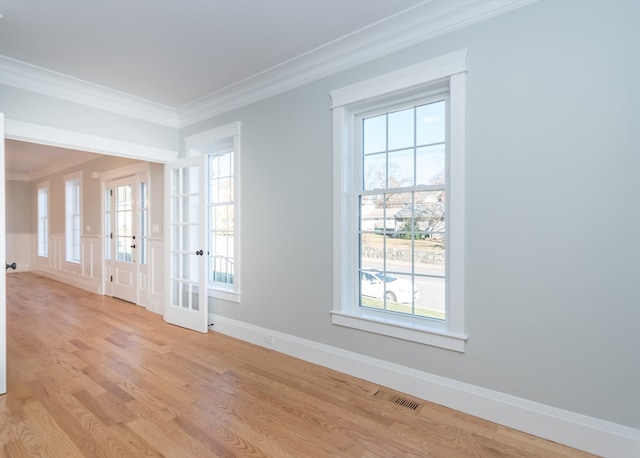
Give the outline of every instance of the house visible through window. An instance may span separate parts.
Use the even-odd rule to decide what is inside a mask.
[[[66,261],[69,262],[80,263],[80,246],[81,224],[81,174],[75,174],[65,178],[65,209],[66,219],[65,223]]]
[[[38,239],[37,248],[38,256],[44,257],[48,257],[49,221],[48,213],[49,215],[49,187],[48,182],[37,186],[37,223]]]
[[[332,319],[335,324],[464,352],[464,211],[465,87],[466,51],[459,51],[332,92],[334,125],[334,301]]]

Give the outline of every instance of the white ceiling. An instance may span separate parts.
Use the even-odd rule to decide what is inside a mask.
[[[225,88],[313,50],[422,2],[418,0],[87,0],[1,0],[0,5],[0,55],[142,99],[175,108]],[[5,145],[7,178],[29,180],[56,164],[80,163],[95,155],[47,146],[8,140]]]
[[[178,107],[283,63],[418,4],[424,0],[83,0],[1,0],[0,5],[0,54],[8,57],[174,108]]]
[[[24,81],[37,82],[37,91],[75,101],[76,94],[92,92],[91,102],[106,100],[103,109],[131,109],[126,115],[156,116],[145,120],[179,127],[183,121],[197,122],[213,115],[211,108],[223,111],[239,101],[246,103],[383,55],[529,3],[536,0],[0,0],[0,82],[29,90]],[[69,160],[80,161],[89,157],[47,146],[6,141],[7,177],[35,177],[46,167]]]

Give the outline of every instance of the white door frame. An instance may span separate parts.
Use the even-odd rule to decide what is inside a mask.
[[[95,153],[163,164],[179,158],[179,152],[177,147],[173,150],[103,137],[71,130],[37,124],[6,118],[0,113],[0,177],[4,183],[5,170],[4,151],[4,138],[64,148],[81,150]],[[6,277],[4,271],[0,276],[0,394],[6,390],[6,374],[7,370],[6,353]],[[0,189],[0,257],[5,258],[6,254],[5,247],[6,238],[5,225],[5,190],[3,185]],[[104,263],[104,242],[101,250]],[[103,274],[102,291],[104,291],[104,276]]]
[[[140,242],[142,234],[138,222],[138,218],[140,214],[139,183],[139,178],[135,175],[107,181],[104,186],[110,191],[110,234],[104,233],[104,239],[111,239],[109,258],[108,262],[105,258],[104,266],[109,266],[108,270],[112,296],[137,304],[139,303],[139,258]],[[131,259],[127,261],[118,260],[119,233],[118,228],[118,197],[117,188],[130,186],[131,192],[130,198],[131,226],[131,236],[123,242],[131,246]]]
[[[164,318],[166,322],[204,333],[208,332],[208,293],[206,267],[208,256],[206,237],[206,206],[204,201],[207,194],[205,178],[206,156],[202,155],[180,159],[165,165],[165,279]],[[182,173],[186,169],[196,169],[197,174],[194,176]],[[197,189],[192,188],[191,183],[196,183]]]
[[[7,392],[7,381],[6,377],[7,371],[6,336],[6,268],[0,275],[0,394]],[[6,245],[5,185],[0,186],[0,258],[6,262]],[[4,122],[4,115],[0,112],[0,179],[3,184],[5,181]]]
[[[102,280],[102,290],[105,295],[112,295],[112,291],[110,277],[112,273],[111,265],[113,260],[107,258],[104,240],[110,235],[105,233],[105,191],[109,188],[108,184],[117,180],[129,178],[133,181],[135,189],[135,195],[138,196],[140,191],[139,186],[141,182],[149,183],[150,175],[150,171],[149,164],[145,162],[123,167],[105,172],[100,174],[101,184],[101,222],[102,246],[101,250],[102,256],[102,264],[104,267],[104,274]],[[134,253],[136,260],[134,264],[134,271],[136,288],[140,291],[140,276],[141,265],[138,256],[139,248]],[[136,296],[135,304],[149,304],[148,298],[141,298],[139,292]],[[139,199],[135,199],[134,208],[134,219],[140,215]],[[145,294],[149,294],[149,288],[142,288]],[[136,246],[140,243],[138,236]],[[111,199],[115,199],[114,195]]]

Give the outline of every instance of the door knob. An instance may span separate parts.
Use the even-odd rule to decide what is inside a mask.
[[[203,250],[200,250],[195,252],[196,255],[201,255],[202,257],[203,253]]]
[[[134,243],[132,246],[131,244],[131,248],[135,248],[136,246]]]

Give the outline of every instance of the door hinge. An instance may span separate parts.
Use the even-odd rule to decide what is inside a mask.
[[[113,282],[113,276],[110,276],[110,281]]]
[[[110,192],[110,196],[113,196],[113,190],[110,189],[109,192]]]
[[[110,233],[110,239],[113,239],[113,233]]]

